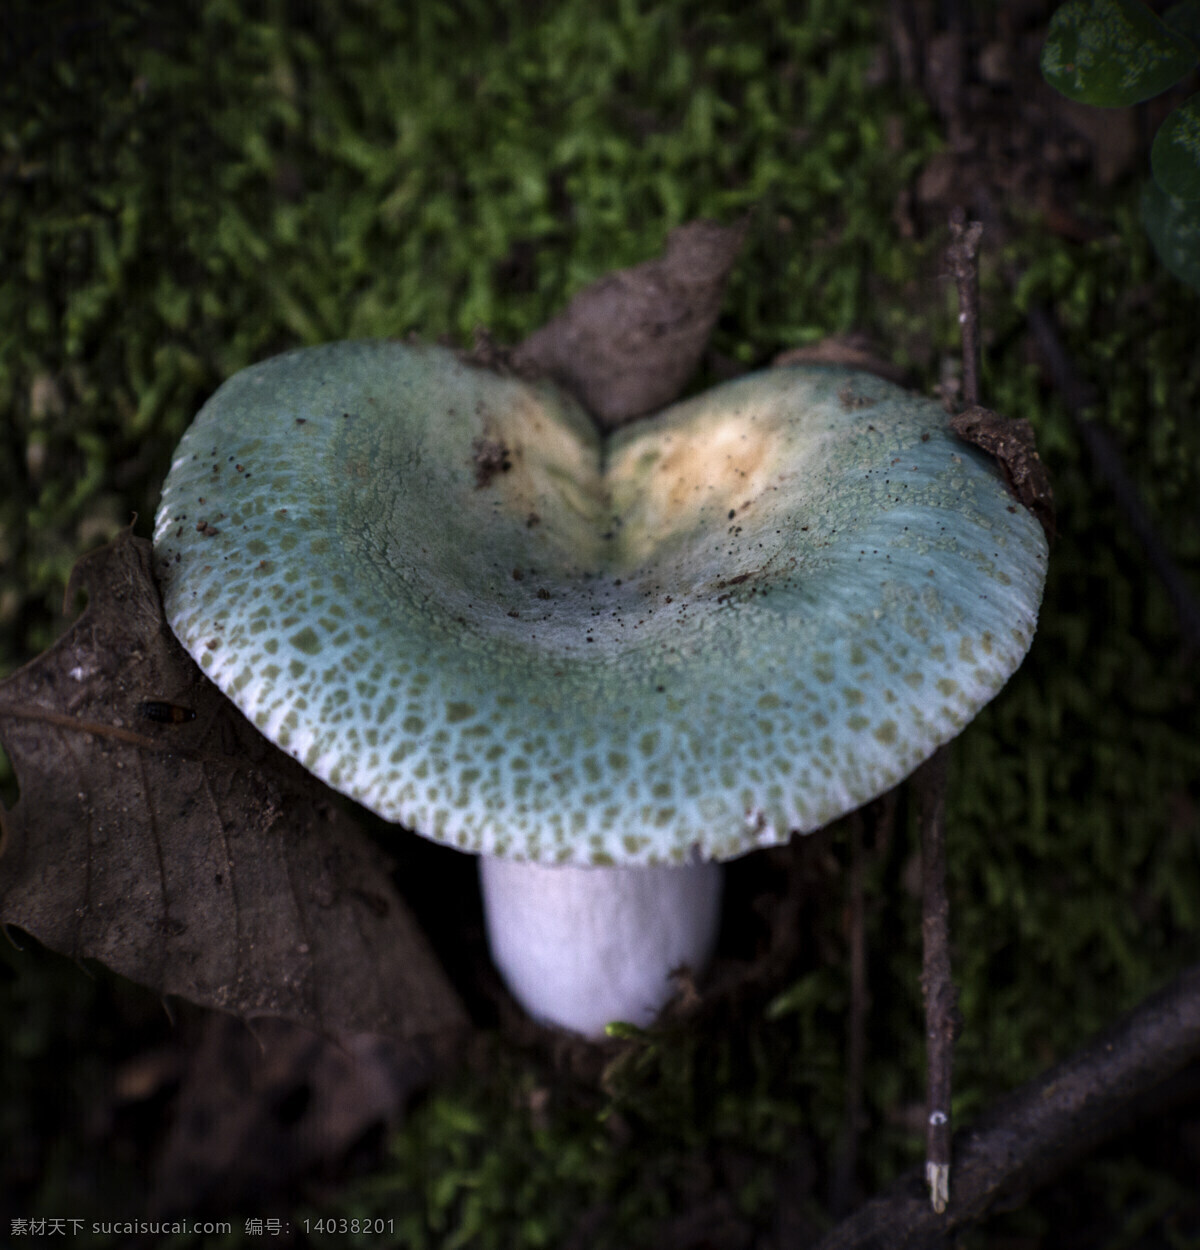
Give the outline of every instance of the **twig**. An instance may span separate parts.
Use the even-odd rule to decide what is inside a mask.
[[[1148,561],[1163,584],[1174,609],[1185,644],[1194,653],[1200,650],[1200,603],[1161,539],[1135,485],[1125,470],[1116,444],[1105,429],[1083,414],[1097,402],[1093,390],[1078,377],[1062,343],[1051,314],[1039,306],[1031,304],[1026,314],[1028,324],[1070,415],[1100,474],[1108,484],[1146,554]]]
[[[38,706],[21,706],[0,702],[0,720],[7,718],[45,723],[64,729],[119,741],[142,749],[191,756],[191,752],[120,727],[81,719]]]
[[[957,990],[953,982],[949,948],[949,904],[946,886],[945,817],[948,747],[941,747],[914,775],[922,858],[923,940],[922,990],[925,1014],[927,1066],[926,1179],[932,1209],[940,1215],[948,1206],[952,1143],[951,1105],[954,1046],[960,1023],[957,1007]]]
[[[1200,964],[1149,998],[1077,1053],[1006,1097],[956,1140],[954,1205],[943,1216],[931,1212],[915,1168],[832,1230],[818,1245],[818,1250],[908,1250],[942,1245],[947,1233],[978,1223],[998,1202],[1008,1208],[1080,1154],[1120,1129],[1126,1111],[1200,1056]]]
[[[951,211],[950,224],[951,242],[947,250],[947,261],[957,286],[963,374],[963,408],[981,404],[981,352],[978,263],[978,250],[983,228],[981,221],[966,221],[965,209],[957,207]]]
[[[949,902],[946,888],[945,805],[948,747],[940,748],[914,775],[913,783],[918,806],[923,872],[922,907],[923,966],[921,978],[926,1027],[927,1077],[926,1176],[932,1210],[940,1216],[949,1203],[952,1138],[951,1116],[953,1049],[959,1026],[949,950]],[[951,242],[946,259],[957,286],[963,365],[963,397],[965,408],[980,404],[981,345],[979,306],[978,255],[983,224],[966,220],[964,209],[954,209],[950,221]]]

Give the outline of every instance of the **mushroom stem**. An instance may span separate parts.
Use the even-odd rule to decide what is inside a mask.
[[[683,867],[639,867],[605,868],[545,865],[480,856],[480,870],[487,930],[493,958],[513,995],[534,1019],[590,1037],[603,1037],[606,1024],[618,1020],[645,1027],[677,990],[671,974],[685,966],[698,974],[708,964],[718,933],[723,873],[720,864],[708,863]]]

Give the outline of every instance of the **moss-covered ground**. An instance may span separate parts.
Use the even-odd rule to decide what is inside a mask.
[[[368,3],[364,0],[157,5],[141,0],[16,5],[5,15],[0,118],[0,672],[31,658],[63,628],[62,594],[72,561],[131,521],[145,535],[174,445],[203,399],[231,372],[277,350],[344,337],[417,334],[468,344],[477,325],[514,342],[602,272],[655,255],[670,228],[697,216],[750,221],[706,368],[761,365],[783,348],[862,330],[925,391],[942,382],[957,350],[952,286],[942,274],[940,220],[904,230],[897,206],[946,139],[932,107],[889,66],[888,5],[850,0],[644,3]],[[1200,594],[1200,299],[1157,266],[1133,210],[1145,161],[1102,191],[1082,168],[1070,193],[1092,227],[1082,242],[1030,204],[1011,204],[1003,250],[984,255],[985,399],[1033,422],[1056,486],[1060,524],[1039,632],[1025,666],[956,744],[951,785],[949,862],[962,1015],[955,1103],[960,1122],[1073,1047],[1200,955],[1200,753],[1195,656],[1186,656],[1170,604],[1031,350],[1022,315],[1031,300],[1053,309],[1078,370],[1100,391],[1093,417],[1111,432],[1172,556]],[[669,1217],[723,1193],[743,1225],[770,1234],[780,1171],[816,1160],[807,1217],[820,1228],[831,1157],[842,1128],[847,980],[841,875],[832,874],[822,959],[708,1032],[644,1040],[602,1086],[580,1087],[497,1038],[493,1059],[431,1091],[370,1173],[296,1214],[394,1217],[397,1244],[436,1247],[563,1246],[588,1221],[584,1245],[640,1246]],[[43,954],[6,952],[0,970],[0,1119],[6,1139],[28,1143],[34,1163],[5,1175],[15,1216],[66,1215],[95,1203],[97,1139],[85,1116],[125,1033],[147,1031],[156,1008],[130,989]],[[911,1110],[922,1102],[919,915],[907,844],[867,861],[872,995],[861,1174],[870,1189],[921,1157]],[[1128,1149],[1089,1162],[1075,1185],[975,1234],[971,1246],[1056,1244],[1074,1193],[1089,1197],[1087,1246],[1196,1245],[1195,1197],[1166,1162]],[[145,1160],[109,1161],[135,1192]],[[830,856],[845,861],[844,837],[830,837]]]

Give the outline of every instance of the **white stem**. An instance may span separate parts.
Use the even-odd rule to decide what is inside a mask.
[[[532,864],[482,856],[480,866],[487,930],[493,958],[514,996],[534,1019],[591,1037],[602,1037],[606,1023],[619,1020],[645,1027],[677,990],[670,974],[683,965],[700,974],[711,957],[719,928],[722,870],[716,862],[684,867],[599,868]]]

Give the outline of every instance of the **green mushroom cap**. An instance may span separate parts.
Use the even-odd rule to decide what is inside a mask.
[[[1040,526],[1011,496],[990,460],[954,438],[941,407],[866,373],[827,367],[778,368],[738,379],[607,436],[560,390],[466,365],[448,350],[375,341],[332,344],[279,356],[236,374],[205,405],[179,446],[156,519],[155,552],[170,626],[207,674],[266,735],[324,781],[392,821],[465,850],[544,862],[651,865],[728,858],[818,827],[887,790],[966,725],[1020,664],[1033,636],[1048,552]]]

